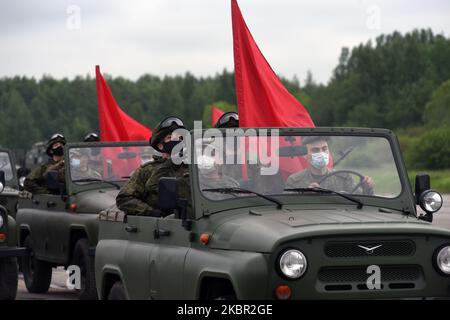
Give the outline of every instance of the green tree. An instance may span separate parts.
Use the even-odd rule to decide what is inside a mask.
[[[427,127],[433,128],[437,127],[444,126],[450,127],[450,79],[444,83],[440,87],[433,92],[431,100],[427,103],[424,115],[424,120]]]

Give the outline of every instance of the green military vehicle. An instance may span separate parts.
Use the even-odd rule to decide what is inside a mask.
[[[27,252],[21,248],[16,247],[16,228],[15,218],[18,193],[18,182],[13,157],[9,150],[0,148],[0,300],[7,299],[14,299],[16,296],[18,281],[18,275],[17,258]]]
[[[21,259],[21,265],[26,286],[28,291],[34,293],[44,293],[48,291],[51,281],[53,267],[62,266],[79,265],[81,274],[81,287],[75,290],[80,299],[97,299],[94,274],[94,258],[98,235],[98,215],[99,211],[115,204],[115,198],[120,188],[133,172],[140,164],[142,150],[149,149],[148,143],[140,142],[101,143],[97,142],[67,144],[65,148],[64,157],[65,182],[63,184],[56,171],[50,171],[47,177],[47,184],[50,194],[31,194],[27,192],[21,193],[19,200],[19,207],[16,218],[19,244],[31,253]]]
[[[430,189],[429,178],[426,174],[417,176],[414,194],[411,188],[397,139],[391,131],[383,129],[335,128],[281,128],[271,134],[270,144],[263,145],[269,138],[262,135],[264,128],[246,132],[247,137],[238,136],[225,143],[220,136],[202,139],[193,135],[187,147],[198,161],[189,164],[191,199],[182,199],[178,196],[176,179],[168,177],[159,179],[159,207],[168,212],[165,217],[136,216],[113,210],[102,212],[100,218],[99,240],[96,251],[95,268],[98,294],[101,299],[347,299],[450,298],[450,231],[432,225],[432,215],[442,206],[442,196]],[[206,151],[208,143],[219,152],[198,156],[198,150]],[[250,156],[258,149],[270,149],[270,162],[262,156],[265,152]],[[222,154],[235,159],[236,164],[218,160]],[[416,211],[416,204],[425,209],[425,215]],[[238,187],[228,181],[238,181]],[[249,143],[257,140],[257,147]],[[223,145],[225,150],[215,147]]]

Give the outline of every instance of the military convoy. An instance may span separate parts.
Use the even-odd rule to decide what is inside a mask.
[[[77,294],[80,299],[97,299],[94,272],[94,260],[95,248],[98,238],[98,213],[102,210],[114,205],[118,190],[140,164],[140,155],[142,151],[149,148],[147,143],[136,142],[106,143],[89,142],[91,143],[66,144],[64,153],[65,183],[58,182],[58,172],[49,172],[47,179],[47,187],[53,194],[32,194],[25,192],[21,193],[19,208],[17,212],[17,239],[20,246],[27,249],[29,254],[22,258],[22,268],[25,284],[29,292],[36,293],[44,293],[48,291],[51,281],[53,267],[62,266],[79,265],[81,273],[81,288],[77,289]]]
[[[183,151],[185,159],[188,163],[191,194],[189,199],[179,198],[177,178],[166,177],[160,178],[158,206],[166,213],[163,217],[137,216],[121,211],[114,206],[118,190],[140,164],[149,147],[147,143],[79,143],[65,145],[65,183],[59,183],[56,172],[48,174],[47,183],[52,194],[18,193],[17,178],[12,165],[0,164],[0,182],[5,188],[0,196],[0,298],[14,298],[17,287],[16,257],[21,256],[21,265],[26,286],[30,292],[43,293],[48,290],[52,275],[52,267],[78,265],[81,272],[81,287],[76,292],[81,299],[365,299],[416,298],[450,298],[450,231],[432,225],[433,215],[442,206],[442,197],[431,189],[429,178],[426,174],[417,175],[414,193],[410,186],[397,139],[391,131],[382,129],[328,128],[280,128],[271,142],[257,129],[245,137],[237,135],[231,144],[225,143],[225,137],[191,136]],[[318,188],[301,185],[285,185],[288,178],[297,172],[307,168],[308,148],[300,142],[306,137],[322,136],[330,151],[330,173],[322,177]],[[341,178],[346,179],[350,187],[345,190],[330,189],[331,182]],[[270,158],[250,157],[256,149],[271,149]],[[371,193],[365,191],[363,183],[367,176],[372,178],[375,184]],[[231,163],[219,160],[221,154],[239,161]],[[205,155],[206,150],[219,150],[216,146],[224,146],[225,150]],[[225,184],[229,180],[238,181],[238,186]],[[426,212],[425,216],[418,213],[417,204]],[[253,134],[256,147],[248,143]],[[6,154],[11,158],[7,150],[0,150],[0,156]]]
[[[9,299],[15,299],[17,290],[18,280],[18,273],[17,258],[26,253],[26,251],[16,246],[16,227],[15,218],[19,188],[15,167],[15,163],[12,154],[9,150],[0,148],[0,300]]]
[[[223,164],[212,155],[215,162],[202,161],[189,163],[191,199],[179,199],[176,179],[168,177],[160,180],[159,207],[168,211],[166,217],[134,216],[115,210],[105,211],[100,215],[99,238],[96,250],[95,267],[98,296],[102,299],[341,299],[450,298],[450,231],[432,225],[432,215],[442,206],[442,196],[430,189],[429,176],[418,174],[414,194],[411,189],[397,139],[391,131],[382,129],[328,128],[279,128],[278,147],[272,153],[271,163],[260,161],[253,163]],[[302,164],[309,151],[298,142],[305,136],[322,136],[328,143],[334,170],[322,178],[320,183],[339,178],[351,179],[351,189],[337,190],[299,186],[286,188],[285,182]],[[239,157],[255,148],[244,144],[247,138],[238,137],[225,153]],[[245,188],[223,186],[224,172],[234,172],[236,180],[246,181]],[[264,171],[277,162],[279,166],[277,173],[268,175],[270,183],[264,185],[260,183]],[[370,176],[375,183],[372,193],[365,193],[362,187],[365,176]],[[205,139],[198,143],[194,135],[191,141],[191,152],[195,155],[199,145],[205,146]],[[217,137],[210,143],[224,145],[222,138]],[[418,204],[427,213],[421,216],[415,208]],[[188,201],[192,201],[192,212],[187,212]],[[256,138],[262,143],[268,138]]]

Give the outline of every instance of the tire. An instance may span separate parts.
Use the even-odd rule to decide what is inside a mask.
[[[123,285],[120,281],[116,281],[109,292],[108,297],[107,295],[107,300],[127,300],[127,297]]]
[[[14,300],[16,296],[17,292],[18,280],[18,269],[17,260],[14,256],[13,258],[8,258],[0,259],[0,300]]]
[[[95,276],[95,264],[94,257],[89,255],[89,244],[88,240],[84,238],[77,241],[74,248],[72,260],[72,264],[80,266],[81,276],[81,289],[77,290],[77,295],[80,300],[97,300],[98,298],[96,287]]]
[[[49,289],[52,277],[52,265],[47,262],[35,258],[34,252],[31,245],[31,237],[27,236],[24,242],[24,247],[29,248],[29,254],[22,257],[22,269],[24,280],[27,290],[31,293],[46,293]]]

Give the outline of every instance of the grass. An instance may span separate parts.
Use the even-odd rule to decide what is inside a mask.
[[[441,193],[450,193],[450,169],[443,170],[408,170],[408,175],[412,186],[414,191],[415,177],[417,173],[426,173],[430,175],[431,188]]]

